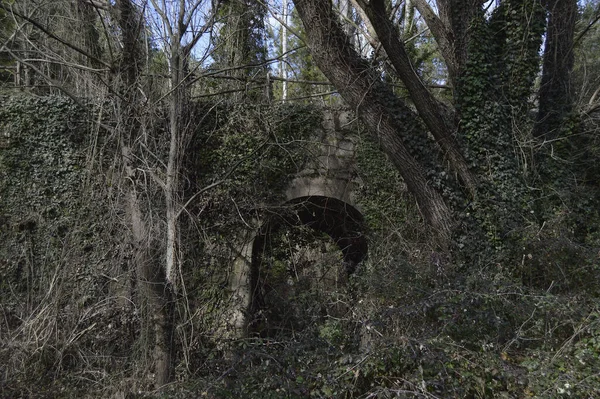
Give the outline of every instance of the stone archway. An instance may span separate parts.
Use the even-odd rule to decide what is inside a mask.
[[[305,196],[288,201],[277,214],[271,215],[253,241],[249,281],[251,296],[247,323],[250,332],[266,335],[302,329],[305,322],[320,317],[339,315],[347,305],[341,298],[348,277],[367,256],[367,243],[364,233],[364,224],[362,215],[355,207],[339,199],[323,196]]]
[[[239,245],[235,247],[236,254],[232,261],[229,288],[231,295],[228,310],[231,314],[228,325],[236,337],[246,335],[261,309],[261,284],[265,282],[264,266],[265,250],[277,239],[276,235],[287,232],[293,240],[299,229],[301,236],[314,236],[302,238],[310,246],[321,240],[320,245],[338,252],[339,261],[335,262],[337,274],[332,284],[342,282],[368,254],[362,214],[354,207],[355,193],[361,183],[356,172],[356,146],[358,139],[355,133],[354,118],[350,110],[328,110],[323,113],[322,129],[316,130],[311,142],[317,143],[311,158],[290,180],[284,192],[286,203],[276,208],[273,203],[266,204],[261,212],[263,220],[256,221],[260,228],[256,231],[248,230],[239,232]],[[265,208],[272,212],[268,217],[264,215]],[[329,277],[328,272],[321,276],[326,281]],[[291,258],[300,256],[295,252]],[[313,263],[317,260],[304,259]],[[295,246],[301,240],[296,239]]]

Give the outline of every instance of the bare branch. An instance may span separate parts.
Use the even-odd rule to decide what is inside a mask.
[[[197,0],[192,6],[188,12],[187,18],[184,20],[184,24],[187,28],[191,23],[194,15],[196,11],[200,6],[204,0]],[[213,17],[218,7],[218,5],[215,5],[213,9]],[[212,20],[212,15],[211,18]]]
[[[31,18],[16,11],[11,8],[5,6],[4,4],[0,3],[0,8],[30,23],[49,37],[55,40],[77,52],[98,63],[101,64],[110,69],[111,65],[100,59],[90,54],[86,51],[60,37],[59,37],[51,32],[42,25],[36,21]]]
[[[162,2],[162,8],[158,5],[156,0],[150,0],[150,1],[156,12],[160,17],[161,18],[163,27],[166,29],[166,33],[167,33],[169,37],[173,37],[173,33],[170,21],[166,13],[166,8],[167,10],[166,4],[164,0]]]
[[[442,20],[438,16],[427,2],[426,0],[413,0],[413,3],[425,21],[437,43],[440,51],[446,63],[450,77],[454,77],[457,76],[459,67],[453,50],[453,46],[450,33]]]
[[[579,42],[589,31],[600,19],[600,5],[599,3],[597,11],[596,9],[596,14],[594,18],[583,30],[577,37],[574,41],[573,45],[576,46]]]
[[[68,62],[67,61],[47,59],[30,58],[26,58],[21,60],[21,62],[38,62],[52,64],[60,65],[81,70],[92,72],[105,72],[109,70],[108,68],[104,69],[98,69],[86,66]]]
[[[323,92],[297,97],[289,97],[285,100],[290,101],[295,101],[313,98],[325,97],[331,95],[338,94],[340,93],[336,90],[333,91]]]
[[[302,43],[306,43],[305,42],[301,34],[300,34],[295,30],[291,27],[282,19],[261,0],[257,0],[258,2],[266,7],[273,18],[279,22],[282,26],[298,38]]]
[[[217,7],[212,9],[212,12],[206,23],[200,30],[200,31],[194,34],[191,41],[183,49],[185,55],[189,54],[193,48],[201,38],[209,29],[213,27],[217,10]],[[190,12],[190,19],[195,9],[194,7]],[[199,0],[198,4],[202,1]],[[189,25],[189,20],[188,23]]]
[[[365,36],[373,48],[376,50],[380,47],[380,42],[376,32],[371,23],[371,22],[366,15],[363,8],[362,8],[365,3],[364,0],[351,0],[352,3],[359,15],[362,20],[365,24],[367,29],[368,35]]]
[[[361,8],[357,7],[358,12],[361,17],[367,28],[367,32],[360,26],[355,22],[342,13],[337,9],[336,10],[339,16],[345,21],[357,30],[366,37],[370,45],[375,49],[378,47],[379,43],[377,39],[377,36],[368,18],[363,18],[363,13]],[[356,0],[349,0],[356,6],[357,5]]]

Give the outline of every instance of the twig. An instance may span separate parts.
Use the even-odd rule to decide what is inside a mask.
[[[68,47],[77,52],[101,64],[110,69],[111,65],[95,57],[84,50],[70,43],[56,35],[51,32],[39,23],[36,21],[0,3],[0,8],[30,23],[40,30],[48,36],[53,39]]]

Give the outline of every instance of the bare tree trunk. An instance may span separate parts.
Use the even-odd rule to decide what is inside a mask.
[[[157,385],[161,386],[170,381],[172,374],[171,354],[173,343],[173,327],[172,323],[175,299],[178,292],[181,260],[179,243],[180,227],[178,219],[182,208],[180,196],[180,180],[182,157],[189,139],[189,121],[187,110],[190,89],[187,71],[191,50],[212,23],[212,17],[202,29],[191,29],[194,33],[190,34],[188,29],[195,21],[194,17],[203,0],[192,2],[180,1],[178,7],[170,8],[166,4],[151,0],[155,10],[159,16],[164,29],[168,34],[164,39],[163,45],[168,49],[170,76],[168,100],[169,110],[169,150],[165,173],[165,180],[161,182],[165,197],[166,237],[165,260],[161,284],[164,290],[165,300],[165,308],[161,314],[161,319],[156,321],[158,327],[164,325],[160,337],[164,346],[163,357],[158,356],[156,361]],[[185,38],[190,39],[187,45],[182,44]],[[159,350],[157,341],[157,355]]]
[[[127,209],[132,235],[132,241],[134,252],[133,260],[139,296],[141,302],[142,314],[142,331],[149,334],[149,340],[152,344],[151,355],[155,377],[155,384],[158,389],[171,381],[172,345],[172,325],[171,292],[165,281],[166,279],[162,268],[155,255],[156,250],[153,238],[145,220],[140,199],[134,182],[135,172],[130,162],[132,158],[130,147],[122,145],[122,155],[127,178],[131,183],[128,187],[126,198]]]
[[[178,253],[179,227],[177,213],[179,187],[180,157],[182,130],[181,122],[182,116],[181,87],[182,72],[179,48],[173,50],[170,61],[171,67],[171,95],[169,109],[169,118],[170,140],[164,189],[166,213],[166,245],[164,275],[164,287],[169,305],[173,295],[177,295],[177,282],[179,257]],[[168,325],[169,319],[173,317],[171,306],[168,306],[168,320],[156,320],[156,326],[166,323],[167,328],[161,336],[164,341],[162,342],[168,350],[162,352],[163,356],[156,359],[156,370],[157,376],[156,385],[161,386],[171,381],[171,374],[172,327]]]
[[[423,168],[408,152],[399,134],[401,124],[407,136],[418,134],[416,130],[419,125],[411,111],[404,105],[398,101],[371,70],[369,65],[357,54],[339,24],[328,0],[295,0],[296,7],[306,29],[308,42],[316,62],[321,70],[338,90],[348,104],[354,108],[400,172],[408,187],[415,197],[427,222],[443,236],[449,235],[453,225],[451,213],[441,196],[427,181]],[[398,116],[400,120],[395,119],[392,115]]]
[[[284,22],[284,25],[282,25],[282,51],[281,68],[282,88],[282,100],[286,102],[287,96],[287,81],[288,77],[287,70],[287,61],[288,57],[287,53],[288,49],[287,45],[288,37],[288,0],[282,0],[282,18]]]
[[[359,4],[358,1],[360,0],[350,0],[352,4],[357,12],[360,18],[365,25],[368,35],[367,39],[369,43],[373,49],[378,49],[380,45],[380,42],[376,32],[365,12]],[[361,55],[365,56],[364,54]]]
[[[413,3],[425,21],[425,22],[436,41],[439,50],[444,60],[447,67],[449,80],[451,85],[455,86],[457,76],[459,75],[459,66],[454,53],[451,33],[450,29],[434,11],[427,1],[428,0],[412,0]]]
[[[166,174],[165,189],[166,214],[167,228],[166,257],[165,273],[168,282],[174,287],[176,287],[177,264],[177,248],[178,232],[177,213],[179,181],[179,159],[180,155],[181,139],[183,134],[181,125],[182,113],[181,88],[184,70],[183,70],[179,44],[179,40],[174,38],[178,42],[170,44],[172,53],[170,58],[171,74],[171,81],[170,112],[170,143]]]
[[[126,175],[127,187],[126,196],[134,249],[134,262],[141,301],[145,306],[144,318],[145,330],[151,332],[154,344],[152,350],[153,366],[156,377],[155,384],[159,387],[169,382],[171,377],[172,329],[172,315],[170,304],[171,292],[163,269],[154,256],[154,243],[145,220],[137,188],[136,166],[134,166],[136,143],[141,132],[140,119],[141,112],[137,97],[139,80],[144,60],[140,48],[140,32],[144,23],[130,0],[119,0],[116,4],[118,12],[123,45],[120,69],[117,91],[123,93],[116,99],[122,103],[121,125],[121,146],[122,160]]]

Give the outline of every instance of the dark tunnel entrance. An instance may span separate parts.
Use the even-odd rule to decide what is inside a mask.
[[[270,336],[294,334],[329,317],[339,317],[350,308],[346,285],[348,277],[367,256],[367,242],[364,232],[364,222],[361,213],[354,207],[338,199],[322,196],[299,197],[288,202],[264,224],[254,242],[252,252],[251,285],[252,298],[249,322],[249,332],[265,336]]]

